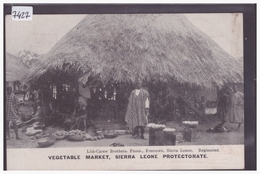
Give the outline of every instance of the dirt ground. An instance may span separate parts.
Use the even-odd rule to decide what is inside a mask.
[[[176,146],[189,145],[229,145],[244,144],[244,125],[241,125],[240,130],[235,130],[238,124],[231,124],[227,123],[226,126],[232,131],[225,133],[209,133],[205,131],[209,129],[209,127],[215,127],[219,122],[215,121],[210,121],[212,122],[198,124],[196,139],[191,142],[185,141],[183,138],[183,132],[184,126],[173,122],[168,122],[164,124],[168,127],[176,129]],[[149,146],[149,138],[148,129],[146,129],[144,137],[145,136],[146,140],[133,138],[131,134],[118,135],[118,137],[110,139],[104,139],[93,141],[87,140],[78,142],[66,140],[66,139],[62,140],[58,140],[51,146],[48,148],[65,147],[89,147],[93,146],[106,147],[110,146],[113,143],[120,143],[126,146]],[[6,141],[7,145],[7,148],[39,148],[37,141],[40,141],[34,136],[28,136],[19,128],[19,134],[22,140],[16,140],[13,130],[11,130],[11,139]],[[101,121],[96,123],[98,129],[102,127],[103,129],[110,130],[114,129],[119,130],[126,129],[125,125],[119,123],[103,121],[102,123]],[[50,127],[45,128],[44,132],[51,134],[60,129],[59,127]],[[88,129],[89,132],[91,135],[92,129]]]
[[[215,117],[208,117],[206,122],[205,120],[200,121],[197,130],[196,138],[191,142],[183,140],[183,131],[185,127],[180,123],[175,122],[171,121],[162,123],[169,128],[175,128],[176,140],[176,146],[189,145],[231,145],[244,144],[244,125],[241,125],[240,129],[236,131],[237,124],[226,123],[226,127],[230,130],[230,132],[222,133],[212,133],[206,132],[210,127],[214,128],[214,127],[221,122]],[[70,141],[66,139],[62,140],[58,140],[51,146],[48,148],[63,147],[89,147],[94,146],[107,147],[114,143],[120,143],[126,146],[149,146],[149,131],[147,127],[145,131],[145,135],[146,140],[133,138],[131,134],[118,135],[118,137],[110,139],[104,139],[93,141],[88,140],[75,142],[76,141]],[[16,141],[14,131],[12,128],[10,131],[11,135],[11,139],[6,141],[7,148],[39,148],[38,141],[40,140],[33,136],[27,136],[23,128],[19,128],[19,135],[22,139]],[[95,121],[96,130],[128,130],[125,124],[121,122],[117,121],[112,118],[100,118]],[[42,132],[51,134],[58,130],[62,130],[62,128],[55,126],[47,126]],[[33,108],[28,105],[25,107],[21,107],[20,111],[24,113],[29,114],[33,112]],[[92,136],[94,136],[94,128],[90,127],[87,132]]]

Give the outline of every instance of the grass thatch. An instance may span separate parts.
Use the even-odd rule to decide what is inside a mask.
[[[6,53],[6,60],[5,58],[6,64],[5,68],[6,76],[6,81],[19,81],[24,79],[29,73],[29,67],[28,67],[16,57],[13,55],[7,52]]]
[[[57,70],[63,72],[69,70],[76,74],[75,78],[79,81],[85,83],[90,75],[98,76],[102,82],[106,84],[110,81],[115,82],[134,82],[137,76],[145,80],[173,80],[182,84],[188,83],[211,88],[212,84],[221,85],[227,82],[235,82],[243,80],[242,66],[230,55],[222,49],[208,36],[189,22],[185,16],[177,14],[107,14],[105,15],[88,15],[75,27],[66,35],[46,54],[42,58],[33,69],[27,80],[31,81],[36,79],[50,70]]]

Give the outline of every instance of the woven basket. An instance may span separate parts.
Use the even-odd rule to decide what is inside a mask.
[[[84,135],[70,135],[69,137],[68,135],[68,140],[73,141],[84,141]]]
[[[39,139],[47,137],[50,137],[52,135],[48,133],[46,134],[42,132],[41,132],[37,134],[36,133],[35,138]]]
[[[105,133],[104,136],[106,138],[114,138],[118,136],[116,133]]]
[[[119,135],[123,135],[126,134],[126,130],[116,130],[115,132]]]
[[[165,127],[159,127],[157,128],[151,128],[156,131],[161,131],[165,129]]]
[[[198,121],[192,121],[186,122],[188,121],[183,121],[183,125],[186,127],[191,128],[196,128],[198,125]]]
[[[59,135],[55,135],[53,136],[57,139],[55,140],[62,140],[66,138],[67,136],[68,135],[63,135],[57,136]]]
[[[47,137],[40,139],[38,142],[39,146],[42,147],[47,147],[53,145],[56,139],[54,138],[56,137]]]

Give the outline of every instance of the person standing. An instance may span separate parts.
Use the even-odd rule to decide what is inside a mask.
[[[17,97],[12,92],[12,87],[8,86],[7,88],[6,101],[6,127],[7,139],[10,139],[10,129],[9,124],[11,123],[13,125],[15,134],[16,135],[16,139],[18,140],[20,139],[18,135],[18,130],[16,122],[16,118],[18,118],[17,105]]]
[[[242,123],[243,125],[244,121],[244,95],[243,93],[238,91],[237,86],[234,85],[233,87],[233,91],[231,103],[231,107],[230,120],[231,123],[237,123],[238,125],[237,129],[239,129]]]
[[[180,94],[177,100],[179,106],[180,114],[180,118],[178,118],[182,121],[186,120],[186,119],[188,115],[188,110],[187,106],[185,102],[188,98],[187,97],[187,90],[185,89],[181,89]]]
[[[204,114],[205,111],[206,106],[207,108],[207,101],[205,97],[203,96],[201,96],[201,99],[199,104],[199,108]]]
[[[228,86],[224,86],[219,92],[219,95],[217,107],[218,113],[222,122],[221,123],[220,125],[224,126],[224,124],[228,121],[227,116],[229,114],[230,110],[230,100],[232,93],[233,90],[229,87]]]
[[[145,139],[144,134],[144,129],[147,124],[148,124],[149,106],[149,92],[144,89],[142,89],[142,85],[141,80],[138,80],[137,82],[136,89],[132,91],[130,96],[128,105],[126,113],[125,120],[128,126],[130,131],[134,137],[139,137],[139,129],[141,133],[140,139]]]

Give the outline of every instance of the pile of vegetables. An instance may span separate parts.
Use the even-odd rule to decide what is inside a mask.
[[[102,135],[92,136],[88,134],[86,134],[85,137],[86,140],[89,140],[94,141],[99,140],[104,138],[104,135]]]
[[[99,140],[105,138],[104,135],[98,134],[96,136],[92,136],[89,134],[83,131],[76,129],[77,130],[63,131],[57,131],[52,134],[52,136],[53,136],[58,140],[64,139],[68,137],[69,140],[76,141],[90,140],[93,141]]]
[[[84,141],[85,139],[85,134],[87,134],[83,131],[76,129],[77,130],[72,130],[68,132],[68,140],[75,141]]]
[[[166,128],[166,126],[162,124],[149,123],[147,126],[149,128],[156,130],[162,130]]]
[[[198,121],[183,121],[183,125],[186,127],[194,128],[198,126]]]
[[[53,136],[58,140],[64,139],[68,136],[68,132],[64,131],[57,131],[51,135]]]
[[[68,136],[74,135],[85,136],[86,133],[83,131],[77,129],[75,130],[71,130],[68,132]]]

